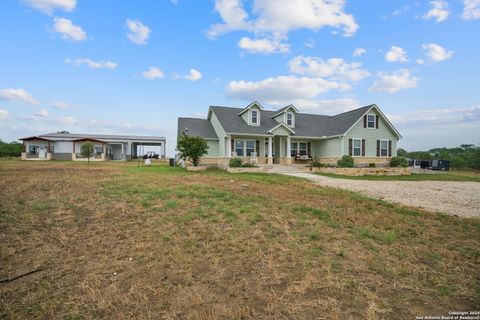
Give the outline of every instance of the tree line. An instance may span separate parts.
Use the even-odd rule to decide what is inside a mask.
[[[397,155],[411,159],[430,160],[436,159],[441,160],[446,160],[450,161],[450,167],[455,168],[467,168],[480,170],[480,145],[468,144],[463,144],[458,147],[450,148],[434,148],[427,151],[415,151],[409,152],[401,148],[397,149]]]
[[[10,142],[10,143],[3,141],[0,138],[0,157],[20,157],[22,151],[23,145],[22,143],[16,142]]]

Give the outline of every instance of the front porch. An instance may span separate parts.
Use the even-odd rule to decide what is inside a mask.
[[[227,136],[225,143],[225,158],[241,158],[244,163],[251,163],[259,165],[270,165],[274,164],[283,165],[289,165],[293,164],[306,165],[313,159],[312,152],[312,142],[300,139],[294,138],[288,135],[250,136],[240,135]]]

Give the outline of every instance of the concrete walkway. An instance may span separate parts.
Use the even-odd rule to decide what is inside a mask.
[[[480,217],[480,182],[429,181],[397,181],[393,180],[387,181],[356,180],[340,179],[302,172],[278,172],[281,174],[307,179],[319,185],[350,190],[375,198],[397,203],[408,206],[420,208],[435,212],[441,212],[452,215],[471,217]]]

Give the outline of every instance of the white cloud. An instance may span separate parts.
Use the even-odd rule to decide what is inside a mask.
[[[370,91],[377,92],[382,92],[395,93],[401,90],[413,88],[417,87],[418,78],[414,77],[411,77],[410,71],[407,69],[401,69],[390,74],[382,72],[379,73],[379,78],[369,89]]]
[[[480,105],[475,107],[461,108],[449,108],[431,109],[415,111],[402,114],[388,116],[390,119],[396,123],[404,126],[411,125],[435,125],[472,122],[480,121]]]
[[[49,116],[49,114],[47,110],[43,109],[41,109],[34,113],[34,116],[40,118],[48,118]]]
[[[87,35],[80,26],[74,25],[71,20],[63,18],[54,18],[54,26],[53,30],[56,32],[61,34],[63,39],[72,41],[77,42],[83,41],[87,39]]]
[[[281,39],[269,39],[265,38],[261,39],[251,39],[247,37],[243,37],[238,44],[239,47],[251,53],[262,53],[266,54],[277,53],[285,53],[289,52],[289,44],[281,43]]]
[[[386,61],[391,62],[407,62],[408,60],[407,55],[403,48],[395,46],[392,46],[390,50],[390,51],[387,52],[385,56]]]
[[[450,13],[448,10],[448,4],[446,1],[440,0],[433,0],[435,1],[430,1],[429,4],[431,8],[423,17],[424,19],[428,19],[435,18],[437,23],[445,21],[448,17]]]
[[[480,0],[464,0],[464,9],[462,14],[462,18],[466,20],[476,19],[480,19]]]
[[[453,51],[449,51],[439,45],[432,43],[429,44],[425,44],[421,47],[425,50],[425,54],[431,61],[435,62],[439,62],[444,61],[452,57],[453,55]]]
[[[272,77],[256,82],[250,82],[242,80],[238,81],[231,81],[227,86],[225,90],[227,96],[248,101],[260,100],[268,103],[275,104],[286,101],[291,101],[299,99],[310,99],[328,91],[334,89],[340,89],[341,85],[336,82],[330,81],[320,78],[298,77],[293,75],[285,76]]]
[[[143,24],[139,21],[135,21],[128,19],[126,21],[127,27],[130,31],[131,32],[127,33],[127,38],[134,43],[139,45],[143,45],[147,43],[146,42],[148,38],[151,31],[151,29],[147,26]]]
[[[304,44],[305,47],[311,48],[315,47],[315,41],[312,39],[308,39]]]
[[[284,101],[276,106],[278,107],[287,105],[292,104],[296,107],[302,112],[319,114],[332,115],[344,112],[360,107],[359,103],[355,100],[350,98],[340,98],[338,99],[325,100],[307,99],[300,99],[288,101]]]
[[[65,11],[70,12],[74,10],[76,6],[76,0],[23,0],[23,2],[29,6],[41,11],[45,13],[50,15],[56,10],[61,10]]]
[[[22,88],[17,89],[13,88],[6,88],[0,90],[0,100],[16,102],[22,102],[35,105],[39,102],[33,98],[31,94],[26,91]]]
[[[381,17],[382,19],[387,20],[395,16],[398,16],[406,13],[412,8],[410,7],[412,6],[408,5],[403,6],[403,7],[392,12],[391,14],[387,15]]]
[[[345,0],[299,0],[295,1],[287,0],[254,0],[252,14],[255,18],[249,20],[249,15],[245,10],[243,6],[243,0],[215,0],[215,9],[221,16],[223,23],[212,25],[207,34],[211,37],[217,37],[230,31],[241,30],[252,32],[256,34],[267,33],[284,36],[293,30],[307,28],[305,29],[317,30],[325,27],[342,28],[344,36],[351,36],[357,31],[358,27],[353,16],[344,12]]]
[[[65,58],[65,63],[70,64],[72,64],[78,67],[84,64],[88,66],[89,68],[94,69],[114,69],[118,66],[115,62],[107,61],[94,61],[88,58],[77,58],[72,60],[67,58],[66,60]]]
[[[367,51],[363,48],[356,48],[353,53],[353,57],[359,57],[367,53]]]
[[[164,74],[162,70],[156,67],[151,67],[146,71],[142,72],[142,77],[153,80],[154,79],[163,78],[164,76]]]
[[[0,110],[0,121],[6,120],[10,118],[10,114],[7,110],[1,109]]]
[[[332,58],[327,60],[323,60],[318,57],[312,57],[298,56],[289,61],[289,65],[290,71],[297,74],[323,78],[330,78],[334,80],[351,81],[358,81],[369,76],[369,72],[365,69],[361,69],[362,65],[363,64],[355,62],[349,63],[340,58]]]
[[[418,65],[422,65],[426,63],[425,62],[423,59],[417,59],[416,62]]]
[[[63,110],[74,109],[75,107],[61,100],[56,100],[50,105],[54,108],[58,110]]]
[[[197,81],[201,79],[202,77],[202,76],[201,72],[195,69],[191,69],[188,75],[184,76],[183,78],[187,80],[193,81]]]

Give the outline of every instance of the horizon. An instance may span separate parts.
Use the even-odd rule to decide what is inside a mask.
[[[274,111],[291,104],[305,114],[334,115],[375,103],[403,136],[397,147],[410,151],[424,151],[430,149],[480,143],[480,94],[478,90],[480,49],[473,36],[480,31],[480,1],[472,0],[459,1],[391,2],[377,1],[371,6],[341,0],[329,5],[324,0],[298,1],[293,8],[288,0],[219,0],[206,2],[175,0],[123,2],[74,0],[17,0],[0,2],[2,49],[0,64],[0,140],[15,141],[23,137],[62,131],[102,134],[166,136],[168,157],[174,154],[178,117],[205,118],[210,105],[243,108],[254,100]],[[278,13],[289,11],[289,16]]]

